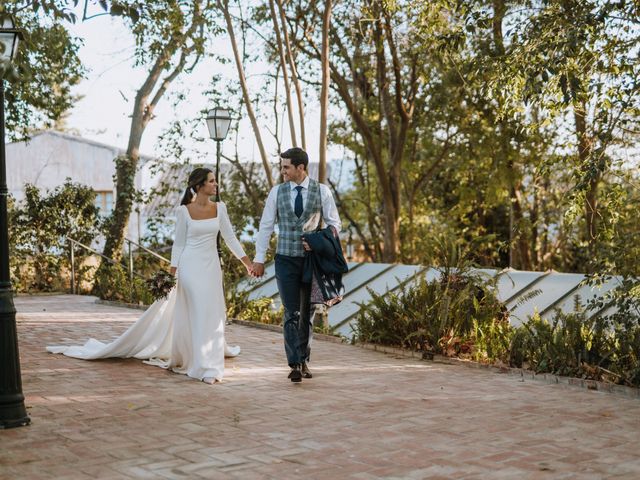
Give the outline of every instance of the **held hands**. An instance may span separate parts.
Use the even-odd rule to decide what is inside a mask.
[[[246,255],[241,260],[246,269],[248,274],[252,277],[257,278],[264,276],[264,263],[254,262],[252,263]]]
[[[248,270],[250,275],[256,278],[259,278],[263,276],[265,268],[264,269],[264,264],[259,262],[254,262]]]
[[[247,274],[251,276],[255,276],[253,274],[252,265],[251,261],[250,261],[248,256],[245,256],[241,258],[241,260],[247,271]]]

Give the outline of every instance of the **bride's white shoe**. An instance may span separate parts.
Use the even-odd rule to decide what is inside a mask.
[[[214,377],[205,377],[201,380],[205,383],[213,385],[215,383],[220,382]]]
[[[227,342],[225,342],[224,355],[227,358],[232,358],[237,356],[240,354],[241,350],[240,346],[230,346],[225,343]]]

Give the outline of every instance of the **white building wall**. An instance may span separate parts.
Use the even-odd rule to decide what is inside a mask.
[[[43,190],[51,190],[64,183],[66,178],[91,187],[96,191],[111,191],[115,200],[115,186],[113,178],[115,171],[115,156],[124,153],[122,149],[102,144],[79,137],[52,131],[46,131],[33,136],[30,141],[10,143],[6,145],[7,183],[10,194],[18,201],[24,200],[24,183],[31,183]],[[138,216],[134,211],[130,217],[127,235],[132,240],[138,241]],[[138,171],[135,181],[136,188],[141,188],[143,175]]]

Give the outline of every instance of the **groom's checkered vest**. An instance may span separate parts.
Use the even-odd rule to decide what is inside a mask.
[[[306,200],[303,206],[304,210],[302,214],[298,219],[294,213],[291,200],[291,184],[288,182],[281,184],[278,190],[277,201],[278,240],[276,253],[282,255],[297,257],[304,257],[304,251],[301,239],[302,232],[313,230],[317,227],[321,214],[321,199],[319,183],[317,181],[310,179],[309,184],[309,189]]]

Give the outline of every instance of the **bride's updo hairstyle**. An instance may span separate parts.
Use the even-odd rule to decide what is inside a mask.
[[[188,184],[181,201],[181,205],[187,205],[191,203],[195,195],[199,189],[207,181],[209,173],[213,171],[207,168],[203,168],[199,167],[192,171],[188,179]]]

